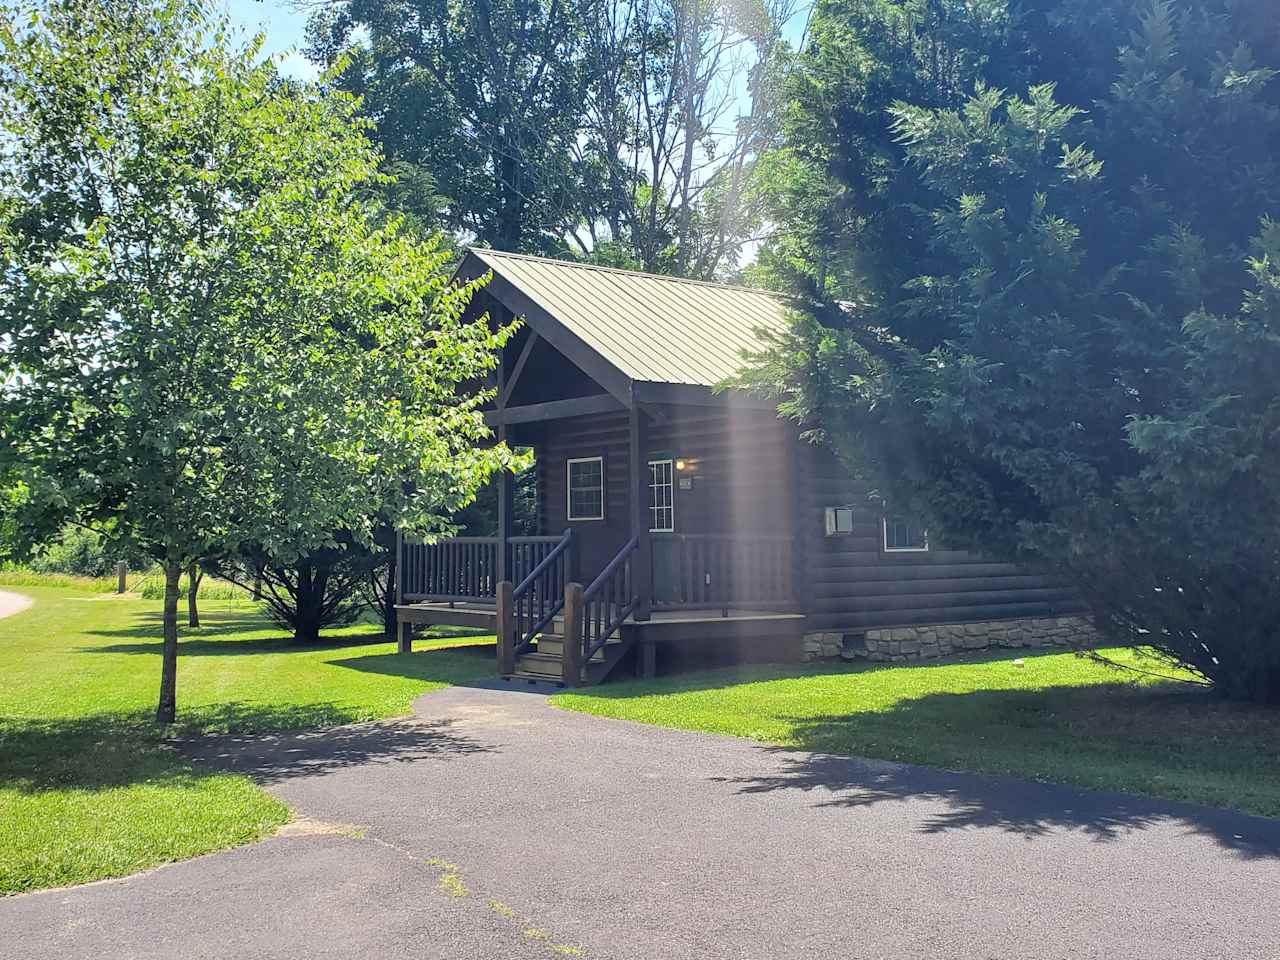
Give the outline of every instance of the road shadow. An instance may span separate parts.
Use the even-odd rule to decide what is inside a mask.
[[[199,769],[243,773],[265,786],[375,764],[443,761],[476,754],[497,752],[495,747],[453,730],[453,720],[426,721],[414,718],[360,724],[317,731],[256,736],[238,735],[204,739],[178,744],[182,752]]]
[[[972,829],[994,829],[1034,840],[1060,830],[1079,831],[1099,843],[1111,843],[1134,831],[1170,823],[1180,828],[1189,836],[1202,836],[1245,859],[1280,858],[1280,821],[1206,807],[1116,793],[1085,790],[1007,778],[951,772],[926,767],[799,751],[780,747],[760,747],[774,757],[775,773],[712,780],[733,785],[744,795],[792,791],[814,794],[816,806],[849,809],[867,808],[888,803],[917,804],[924,808],[917,830],[925,835]]]

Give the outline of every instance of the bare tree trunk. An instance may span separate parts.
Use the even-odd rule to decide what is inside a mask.
[[[188,624],[189,628],[200,628],[200,623],[197,602],[197,596],[200,583],[203,577],[203,572],[196,561],[189,563],[187,570],[188,582],[187,596]]]
[[[695,144],[699,133],[698,124],[700,117],[698,98],[699,69],[703,53],[702,47],[703,33],[700,0],[691,0],[684,8],[685,23],[682,107],[684,129],[683,134],[683,153],[677,190],[680,200],[677,224],[677,274],[686,277],[689,261],[689,247],[692,230],[692,193]]]
[[[172,724],[176,717],[176,678],[178,629],[177,616],[182,566],[180,562],[170,559],[165,562],[165,586],[163,616],[162,670],[159,700],[155,720],[162,724]]]
[[[397,591],[396,587],[398,574],[398,550],[393,549],[390,553],[389,558],[386,588],[383,598],[383,615],[384,635],[387,641],[391,642],[396,639],[397,621],[395,606],[397,602]]]
[[[294,623],[294,642],[301,644],[317,644],[320,640],[320,632],[324,618],[324,608],[325,592],[329,575],[328,569],[322,565],[314,565],[308,562],[300,562],[298,566],[298,583],[296,609],[296,615]]]

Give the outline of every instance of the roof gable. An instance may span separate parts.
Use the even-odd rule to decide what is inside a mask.
[[[744,352],[762,350],[767,344],[758,331],[781,331],[786,327],[787,303],[782,297],[765,291],[473,248],[468,254],[516,289],[626,378],[635,381],[711,387],[735,375],[742,369]]]

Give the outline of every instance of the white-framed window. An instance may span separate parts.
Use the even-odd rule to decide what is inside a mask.
[[[833,506],[825,508],[825,532],[827,537],[850,535],[853,531],[853,508],[848,506]]]
[[[604,520],[604,476],[603,457],[567,459],[567,517],[569,521]]]
[[[674,462],[670,459],[649,461],[649,492],[650,532],[674,532]]]
[[[929,546],[927,530],[915,520],[907,516],[887,514],[882,518],[883,530],[883,548],[885,552],[928,552]]]

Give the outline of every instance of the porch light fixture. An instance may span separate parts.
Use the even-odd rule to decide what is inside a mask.
[[[682,471],[686,470],[687,466],[687,461],[681,458],[675,461],[675,467],[677,471]]]

